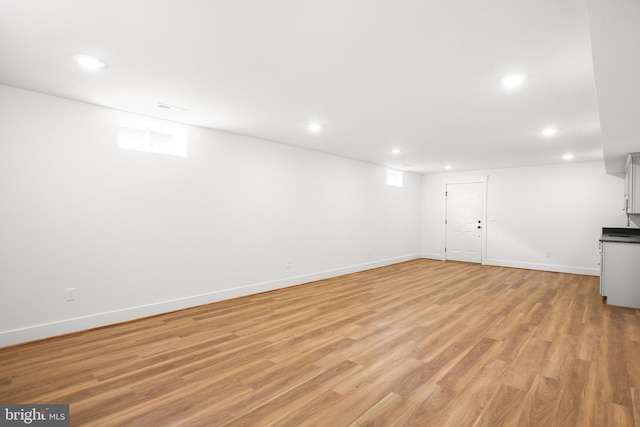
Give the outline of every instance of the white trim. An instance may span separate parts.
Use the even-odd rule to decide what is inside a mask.
[[[436,260],[445,261],[445,257],[444,256],[442,253],[422,253],[421,256],[421,258],[426,259],[431,259]]]
[[[570,266],[525,262],[519,261],[492,259],[486,259],[486,265],[517,268],[564,273],[595,276],[600,276],[600,269],[596,268],[589,268]]]
[[[287,287],[385,266],[421,258],[420,254],[412,254],[403,256],[392,258],[299,276],[285,278],[278,280],[254,284],[197,295],[150,304],[132,307],[75,318],[68,319],[0,332],[0,347],[12,345],[113,324],[206,304],[237,297],[259,293]]]
[[[444,213],[445,222],[447,219],[447,203],[446,199],[447,185],[452,184],[483,183],[482,190],[483,191],[482,198],[482,223],[483,225],[481,231],[481,264],[486,265],[487,241],[487,188],[488,178],[487,174],[482,176],[451,178],[443,179],[443,194],[445,198],[444,203],[445,212]],[[442,252],[446,261],[446,244],[447,240],[446,235],[447,229],[446,224],[443,228],[444,237],[442,241],[443,243]]]

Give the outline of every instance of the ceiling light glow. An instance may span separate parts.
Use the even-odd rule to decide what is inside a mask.
[[[316,133],[320,132],[323,128],[319,123],[310,123],[308,126],[309,131]]]
[[[448,170],[452,169],[452,165],[448,164],[443,167],[447,170]]]
[[[396,155],[401,153],[402,152],[398,149],[394,149],[393,148],[392,153]]]
[[[512,74],[514,75],[509,75],[502,78],[500,82],[503,86],[511,88],[519,86],[526,80],[526,76],[525,76],[521,74]]]
[[[574,155],[570,153],[565,153],[567,154],[563,155],[563,159],[566,160],[572,160],[574,157]]]
[[[102,61],[90,55],[82,54],[78,54],[74,55],[75,61],[83,68],[89,70],[97,70],[105,67],[106,64]]]
[[[557,129],[553,128],[547,128],[542,131],[542,135],[546,137],[550,137],[556,135],[558,131]]]

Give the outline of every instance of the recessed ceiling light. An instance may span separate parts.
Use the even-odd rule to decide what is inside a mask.
[[[396,155],[401,153],[402,152],[398,149],[394,149],[393,148],[392,153]]]
[[[105,67],[106,64],[102,61],[90,55],[82,54],[75,54],[74,57],[75,61],[82,67],[89,70],[97,70]]]
[[[444,168],[447,170],[448,170],[452,169],[452,165],[447,164]]]
[[[308,129],[312,132],[316,133],[321,131],[323,128],[321,124],[317,123],[311,123],[308,125]]]
[[[549,137],[553,136],[557,134],[558,130],[554,128],[546,128],[541,132],[543,136],[548,137]]]
[[[526,76],[521,74],[512,74],[514,75],[509,75],[502,78],[500,82],[503,86],[510,87],[515,87],[519,86],[526,80]]]
[[[570,153],[566,153],[563,157],[564,160],[572,160],[574,157],[574,155]]]

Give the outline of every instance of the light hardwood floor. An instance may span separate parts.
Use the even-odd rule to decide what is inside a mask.
[[[72,425],[197,426],[350,426],[499,426],[640,426],[640,310],[606,306],[598,295],[598,277],[594,277],[427,260],[419,260],[276,291],[230,300],[85,332],[0,349],[0,403],[70,403]]]

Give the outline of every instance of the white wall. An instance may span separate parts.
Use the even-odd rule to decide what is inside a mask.
[[[300,283],[419,257],[421,176],[405,172],[404,188],[387,187],[382,167],[256,139],[195,127],[188,127],[188,157],[183,158],[119,149],[116,144],[118,111],[30,92],[0,85],[0,346]],[[65,288],[77,288],[77,301],[64,302]],[[284,265],[291,258],[291,268]]]
[[[444,259],[445,231],[445,211],[444,180],[463,180],[468,177],[487,176],[486,207],[487,211],[485,264],[595,275],[599,275],[599,263],[598,241],[602,227],[626,227],[626,216],[623,211],[624,179],[606,174],[603,162],[587,162],[557,165],[477,171],[466,173],[452,173],[424,175],[422,188],[423,200],[422,255],[427,258]]]
[[[622,210],[624,180],[606,173],[601,162],[426,175],[405,174],[405,188],[387,187],[382,167],[256,139],[189,126],[189,156],[184,158],[118,149],[116,142],[118,111],[3,86],[0,90],[0,346],[21,342],[370,268],[419,257],[444,259],[444,181],[487,175],[486,264],[598,275],[598,239],[602,226],[626,226],[626,218]],[[64,289],[77,288],[77,301],[64,302]]]

